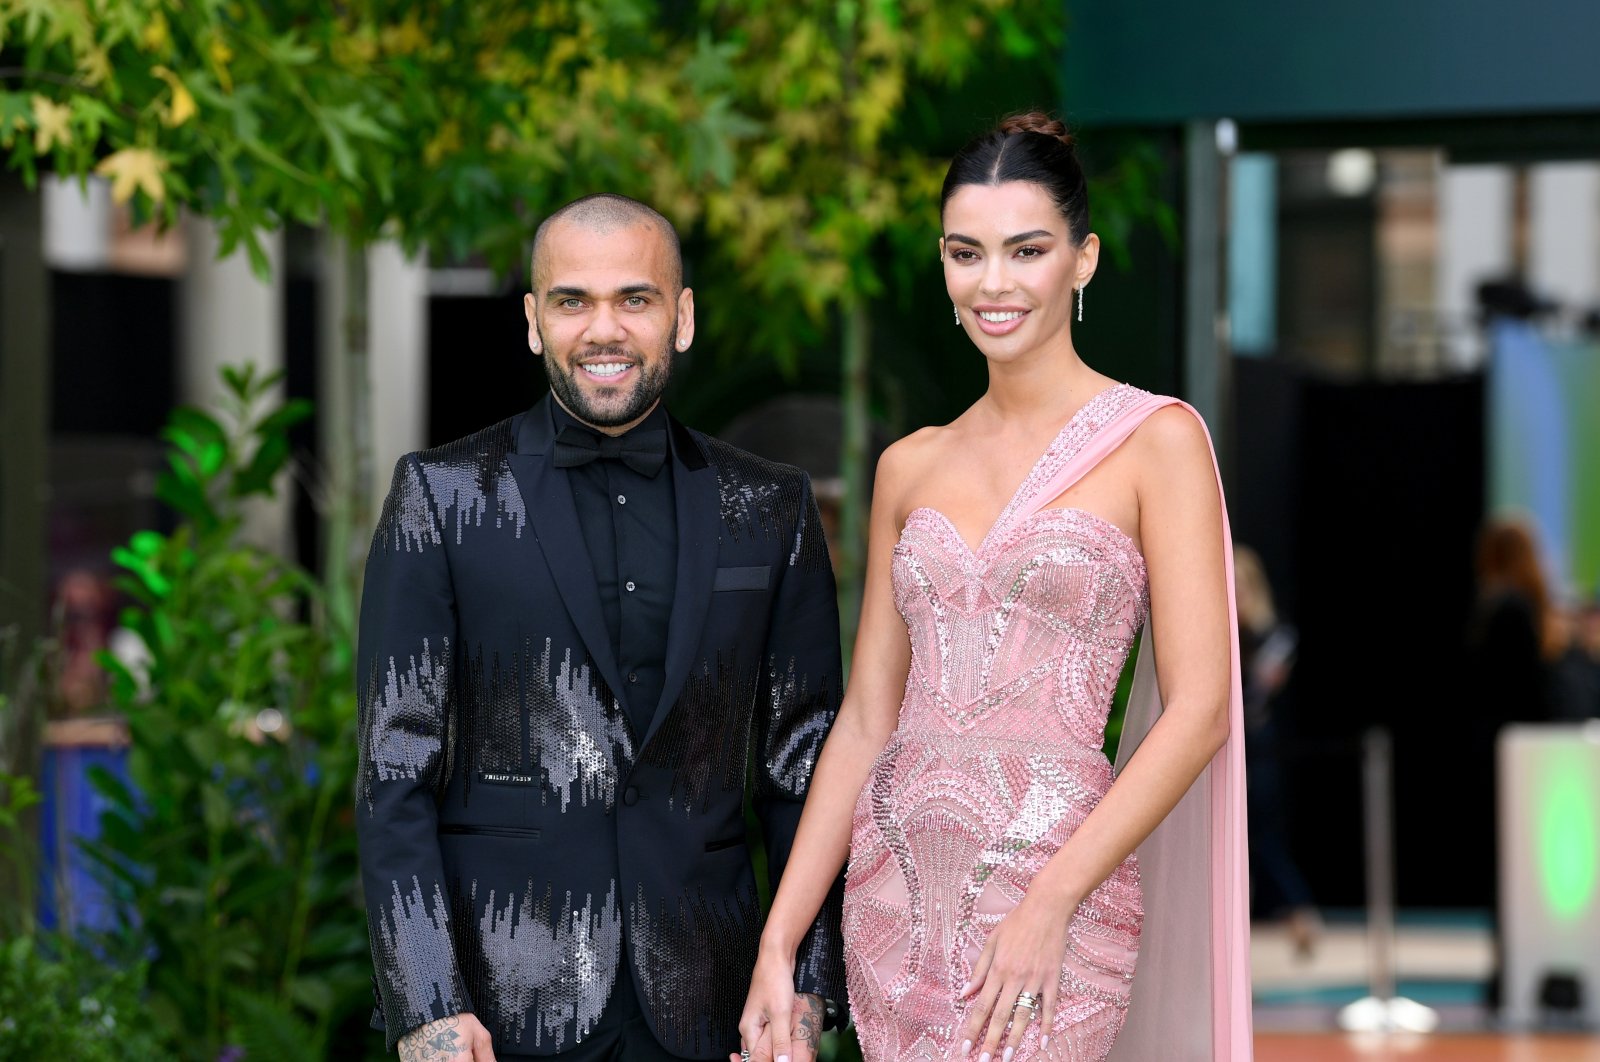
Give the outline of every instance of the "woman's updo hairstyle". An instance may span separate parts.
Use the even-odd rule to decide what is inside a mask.
[[[996,185],[1011,181],[1028,181],[1044,187],[1069,225],[1070,236],[1075,245],[1081,245],[1090,232],[1086,179],[1075,150],[1075,141],[1062,122],[1040,112],[1030,112],[1005,118],[995,130],[973,139],[953,158],[942,187],[941,212],[958,188],[968,185]]]

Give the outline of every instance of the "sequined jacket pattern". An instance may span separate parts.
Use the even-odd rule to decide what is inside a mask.
[[[747,787],[761,823],[773,885],[785,866],[815,760],[838,707],[841,680],[834,584],[815,500],[804,472],[755,457],[671,422],[679,557],[662,698],[646,733],[637,734],[615,692],[621,685],[566,475],[548,460],[552,433],[546,399],[532,410],[453,443],[399,459],[367,564],[358,653],[359,768],[356,810],[378,1003],[375,1020],[390,1042],[430,1020],[470,1010],[490,1029],[499,1052],[554,1055],[588,1035],[619,979],[630,979],[656,1035],[673,1054],[712,1059],[733,1050],[762,920],[743,814]],[[839,885],[825,905],[798,956],[797,989],[844,1000]]]

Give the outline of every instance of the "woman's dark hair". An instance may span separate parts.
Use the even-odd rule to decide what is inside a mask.
[[[1038,111],[1006,117],[995,130],[973,139],[953,158],[942,187],[941,212],[958,188],[968,185],[995,185],[1010,181],[1025,181],[1039,184],[1047,191],[1068,224],[1072,242],[1081,245],[1090,232],[1088,200],[1085,175],[1075,152],[1075,141],[1062,122]]]

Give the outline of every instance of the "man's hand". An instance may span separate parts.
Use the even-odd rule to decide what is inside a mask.
[[[495,1062],[490,1034],[472,1014],[463,1013],[433,1021],[403,1036],[397,1046],[400,1062]]]
[[[790,1062],[812,1062],[817,1056],[824,1024],[825,1004],[823,997],[809,993],[796,994],[793,1010],[793,1028],[790,1044]]]
[[[750,1047],[750,1062],[815,1062],[824,1023],[825,1003],[821,996],[807,993],[793,995],[790,1030],[785,1031],[776,1024],[765,1024]],[[741,1062],[740,1055],[730,1055],[730,1062]],[[751,1043],[747,1035],[744,1042]]]

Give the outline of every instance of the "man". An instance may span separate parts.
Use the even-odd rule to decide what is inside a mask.
[[[748,794],[762,824],[771,881],[783,871],[816,755],[837,711],[841,681],[833,576],[808,478],[684,428],[659,403],[674,359],[694,338],[693,292],[683,286],[677,235],[662,215],[628,198],[600,194],[564,206],[538,229],[526,306],[529,348],[544,361],[552,395],[500,425],[399,461],[368,560],[359,643],[360,760],[357,815],[381,1026],[406,1061],[557,1056],[581,1062],[725,1058],[734,1050],[762,920],[742,809]],[[797,961],[796,1034],[819,1029],[825,1000],[844,999],[837,885]]]

